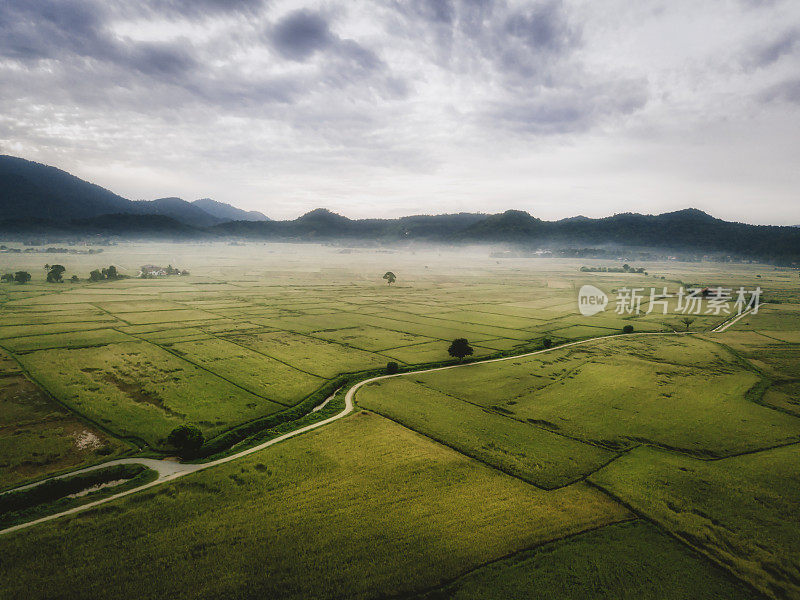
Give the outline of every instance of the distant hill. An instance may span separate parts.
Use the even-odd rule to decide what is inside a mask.
[[[438,242],[450,244],[483,243],[510,245],[525,248],[620,248],[655,249],[666,252],[719,255],[785,262],[800,261],[800,229],[792,227],[760,226],[723,221],[696,209],[689,209],[658,215],[627,213],[596,219],[581,216],[557,221],[543,221],[523,211],[511,210],[492,215],[467,213],[451,215],[421,215],[396,219],[372,219],[352,220],[324,209],[316,209],[292,221],[249,222],[230,222],[211,227],[209,231],[225,237],[235,236],[254,239],[375,241],[385,243],[408,241]]]
[[[0,219],[41,219],[57,221],[64,219],[85,218],[112,213],[130,212],[131,202],[99,186],[87,182],[56,168],[10,156],[0,155]]]
[[[496,214],[463,213],[439,215],[419,215],[390,219],[351,219],[320,207],[290,221],[271,221],[260,213],[246,211],[208,199],[189,202],[174,197],[134,202],[52,167],[9,156],[0,156],[0,231],[4,236],[77,237],[87,234],[136,238],[183,239],[193,238],[339,242],[353,244],[441,243],[451,245],[485,243],[516,248],[525,252],[541,248],[557,250],[570,256],[592,256],[598,252],[657,251],[661,254],[747,258],[800,265],[800,227],[759,226],[723,221],[694,208],[656,215],[625,213],[597,219],[580,216],[547,222],[518,209]]]
[[[226,203],[219,202],[209,198],[203,198],[192,202],[192,204],[198,207],[210,215],[219,219],[223,222],[228,221],[269,221],[270,219],[262,213],[257,211],[247,211],[238,208]]]
[[[227,221],[210,214],[197,205],[176,197],[167,197],[148,201],[137,201],[133,203],[133,210],[140,214],[150,214],[166,216],[186,225],[194,227],[207,227]]]
[[[174,197],[162,198],[150,201],[132,201],[99,186],[80,179],[60,169],[13,156],[0,155],[0,220],[18,220],[31,223],[36,219],[56,222],[64,220],[86,219],[112,214],[159,215],[169,217],[184,225],[201,228],[215,225],[238,218],[244,220],[267,220],[261,213],[244,211],[235,207],[208,199],[190,202]]]

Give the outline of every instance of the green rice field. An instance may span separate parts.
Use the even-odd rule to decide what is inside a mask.
[[[97,254],[58,257],[81,281],[48,285],[37,253],[0,254],[3,271],[27,269],[34,275],[29,284],[0,283],[0,491],[122,457],[181,465],[169,435],[179,424],[195,425],[215,450],[234,459],[54,520],[0,535],[0,598],[480,598],[727,599],[800,597],[800,551],[797,524],[800,427],[800,282],[796,271],[754,264],[651,262],[644,273],[580,272],[581,265],[607,266],[614,261],[490,257],[487,250],[352,248],[306,244],[184,244],[118,243]],[[764,305],[717,333],[731,315],[704,312],[687,319],[673,298],[656,308],[646,293],[640,314],[616,311],[619,288],[762,287]],[[398,362],[399,374],[362,385],[354,395],[354,410],[344,417],[242,457],[237,453],[295,428],[340,414],[350,385],[386,373],[387,363]],[[578,289],[590,283],[612,298],[606,311],[589,317],[578,313]],[[139,264],[175,264],[192,274],[154,279],[135,278]],[[131,277],[89,284],[87,272],[110,263]],[[467,338],[474,354],[461,360],[448,354],[454,338]],[[390,268],[398,277],[392,286],[380,277]],[[331,398],[324,411],[308,412]]]

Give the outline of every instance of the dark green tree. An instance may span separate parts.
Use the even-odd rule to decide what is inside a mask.
[[[94,269],[96,270],[91,271],[89,275],[89,280],[93,282],[95,282],[100,281],[104,279],[104,275],[102,274],[100,270]]]
[[[67,271],[63,265],[53,264],[55,265],[49,265],[49,268],[46,279],[50,283],[59,283],[63,281],[62,277],[64,272]]]
[[[79,279],[77,275],[72,275],[70,279],[70,281],[74,283],[79,281]]]
[[[31,276],[29,272],[25,271],[17,271],[14,275],[14,280],[20,284],[24,284],[31,280]]]
[[[688,317],[682,317],[681,321],[685,326],[687,331],[691,325],[695,320],[694,318],[686,316]]]
[[[182,454],[189,455],[194,453],[201,448],[204,442],[204,437],[202,431],[196,426],[192,424],[182,424],[172,430],[168,436],[167,441]]]
[[[467,356],[471,356],[474,351],[466,338],[458,338],[453,340],[448,350],[449,355],[460,360]]]
[[[396,280],[396,276],[393,272],[389,271],[384,274],[383,279],[387,280],[387,282],[389,285],[393,284]]]
[[[634,329],[633,325],[627,324],[629,325],[625,325],[622,330],[624,332],[622,333],[628,334],[632,333],[634,330]]]
[[[548,348],[552,347],[552,340],[549,338],[543,338],[542,343],[542,344],[544,348]]]
[[[387,363],[386,368],[386,373],[389,374],[394,374],[398,373],[399,369],[399,364],[396,362],[392,361]]]
[[[7,274],[3,274],[0,278],[1,281],[6,282],[13,282],[14,280],[14,274],[12,273],[5,273]]]

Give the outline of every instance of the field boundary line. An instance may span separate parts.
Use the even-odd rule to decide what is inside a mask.
[[[627,338],[645,336],[677,336],[690,335],[694,332],[636,332],[602,336],[569,342],[560,345],[515,355],[444,366],[427,368],[394,374],[387,374],[370,377],[353,384],[347,391],[344,398],[345,406],[342,411],[330,417],[289,432],[237,453],[204,463],[191,464],[167,460],[141,458],[117,459],[86,468],[92,470],[119,464],[143,464],[158,472],[159,476],[156,480],[142,486],[124,491],[74,508],[0,530],[0,535],[15,532],[37,524],[84,511],[106,503],[181,477],[185,475],[221,465],[257,452],[278,443],[328,424],[347,416],[355,410],[354,398],[357,391],[362,387],[376,381],[409,375],[447,370],[524,358],[575,346],[615,338]],[[84,471],[78,470],[37,482],[38,484],[51,479],[59,479]],[[3,492],[8,493],[20,488],[14,488]]]

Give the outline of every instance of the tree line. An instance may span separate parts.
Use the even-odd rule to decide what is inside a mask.
[[[111,266],[93,270],[89,274],[88,281],[93,282],[126,278],[127,276],[119,273],[114,265]],[[63,265],[57,264],[45,264],[44,268],[46,272],[46,282],[51,283],[64,283],[64,275],[67,269]],[[32,278],[30,272],[21,270],[19,271],[6,273],[0,276],[0,282],[7,283],[27,284]],[[74,283],[79,282],[80,278],[73,274],[68,280]]]

